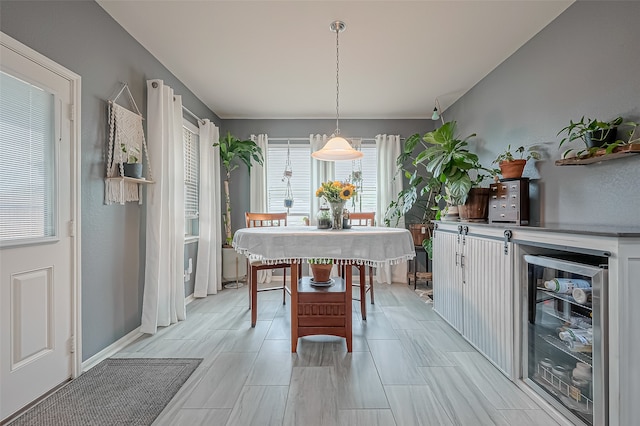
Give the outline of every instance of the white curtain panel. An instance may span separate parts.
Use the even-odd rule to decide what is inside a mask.
[[[147,80],[147,116],[148,146],[150,163],[154,165],[154,174],[155,184],[147,185],[146,228],[146,246],[145,279],[141,325],[141,332],[155,334],[159,326],[166,326],[186,318],[185,300],[183,276],[184,264],[184,158],[182,136],[182,110],[181,97],[174,95],[173,89],[164,85],[163,80]]]
[[[268,162],[267,158],[268,146],[268,138],[267,134],[261,134],[257,135],[251,135],[251,139],[262,151],[264,159],[264,164],[252,163],[252,166],[250,176],[250,212],[261,213],[267,212],[267,176]]]
[[[310,156],[311,176],[310,190],[311,192],[311,201],[310,210],[311,214],[310,221],[310,225],[316,225],[315,215],[319,210],[321,199],[315,196],[315,193],[322,183],[328,180],[333,180],[335,167],[333,161],[324,161],[318,160]],[[328,139],[326,134],[321,135],[317,134],[316,135],[310,134],[311,153],[317,151],[324,147]]]
[[[252,163],[250,178],[250,212],[259,213],[263,213],[268,212],[267,197],[267,177],[268,161],[267,157],[268,149],[268,138],[267,134],[261,134],[257,135],[251,135],[251,140],[255,142],[257,146],[261,148],[264,160],[263,165],[256,163]],[[258,283],[271,283],[273,270],[259,270],[257,276]]]
[[[197,257],[198,261],[196,271],[195,280],[194,297],[199,298],[205,297],[210,294],[215,294],[222,289],[222,242],[221,213],[222,209],[221,200],[220,154],[218,147],[214,148],[213,144],[219,140],[219,129],[207,119],[199,122],[200,146],[200,178],[199,201],[199,236]]]
[[[375,139],[378,160],[377,169],[378,195],[376,216],[379,226],[383,226],[385,213],[389,205],[403,188],[402,178],[394,179],[398,172],[398,167],[396,161],[402,150],[400,135],[384,135],[377,135]],[[377,269],[376,274],[377,281],[386,283],[397,282],[402,282],[406,283],[407,275],[407,261],[396,265],[383,267]],[[398,224],[397,228],[404,228],[404,221],[402,218]]]

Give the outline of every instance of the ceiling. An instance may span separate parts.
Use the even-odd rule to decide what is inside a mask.
[[[518,49],[567,8],[574,0],[448,1],[318,1],[296,0],[285,1],[149,0],[98,0],[99,5],[221,118],[283,119],[290,118],[336,118],[336,35],[328,29],[331,22],[338,20],[346,22],[346,30],[339,35],[339,110],[340,118],[357,119],[422,119],[431,115],[436,97],[444,110]]]

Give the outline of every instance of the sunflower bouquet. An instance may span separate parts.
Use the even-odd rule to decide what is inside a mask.
[[[347,201],[357,194],[355,186],[349,183],[345,183],[338,181],[329,181],[321,184],[321,185],[316,191],[316,197],[321,197],[330,203],[335,203]]]

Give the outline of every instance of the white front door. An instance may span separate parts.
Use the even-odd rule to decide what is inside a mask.
[[[3,35],[0,56],[0,230],[0,420],[6,418],[74,375],[77,360],[73,353],[76,346],[73,342],[77,261],[74,251],[78,247],[73,237],[75,208],[73,202],[75,189],[72,185],[74,172],[72,106],[77,89],[73,81],[16,48],[19,44]]]

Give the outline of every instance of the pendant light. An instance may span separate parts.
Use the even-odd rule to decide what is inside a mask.
[[[432,116],[432,120],[436,121],[439,119],[442,121],[443,125],[446,124],[442,115],[442,111],[437,97],[436,96],[434,104],[434,108]]]
[[[346,24],[341,21],[335,21],[330,24],[330,30],[336,33],[336,128],[335,132],[323,148],[311,154],[313,158],[320,160],[327,161],[353,160],[362,157],[363,153],[354,149],[348,141],[340,135],[339,124],[339,33],[345,30]]]

